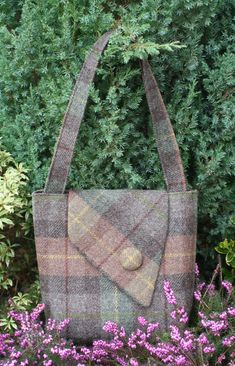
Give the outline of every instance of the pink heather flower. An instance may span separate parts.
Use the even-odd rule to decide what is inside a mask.
[[[159,328],[159,323],[151,323],[148,325],[147,332],[147,338],[151,337],[152,335],[155,331],[156,330]]]
[[[228,316],[226,311],[225,311],[220,314],[219,315],[219,319],[223,320],[227,320],[227,318]]]
[[[199,310],[198,314],[201,319],[206,319],[206,317],[204,313],[200,311]]]
[[[155,330],[159,328],[159,323],[149,323],[147,329],[147,338],[149,338]]]
[[[224,338],[224,340],[222,342],[223,346],[230,347],[231,345],[235,345],[235,336],[229,336],[231,337]]]
[[[214,353],[216,349],[215,348],[213,345],[211,345],[204,347],[203,350],[204,353]]]
[[[207,337],[203,332],[198,338],[198,343],[202,345],[207,345],[209,342]]]
[[[50,360],[46,360],[48,361],[43,361],[43,366],[52,366],[53,364],[54,363]]]
[[[93,349],[92,356],[92,360],[97,361],[107,356],[108,356],[108,352],[102,349],[95,349],[94,351]]]
[[[230,359],[235,358],[235,351],[233,351],[230,356],[232,358]]]
[[[17,366],[17,360],[13,360],[8,363],[8,361],[6,365],[9,366]]]
[[[19,366],[28,366],[29,364],[29,362],[27,358],[26,360],[22,361]]]
[[[45,304],[38,304],[36,308],[32,311],[30,316],[31,320],[35,320],[38,319],[38,318],[42,312],[45,308]]]
[[[177,326],[171,325],[170,328],[171,331],[170,332],[171,339],[176,342],[179,342],[181,339],[181,337],[179,329]]]
[[[15,349],[12,353],[11,351],[10,357],[14,359],[19,359],[17,358],[21,357],[22,353],[19,351],[15,351]]]
[[[234,360],[231,360],[228,366],[235,366],[235,364]],[[234,355],[234,354],[233,352],[231,355],[231,359],[233,354]],[[233,356],[233,357],[234,357],[235,356]]]
[[[53,339],[52,335],[48,335],[43,341],[42,343],[45,345],[47,345],[51,343]]]
[[[128,366],[128,363],[121,357],[117,357],[116,359],[119,363],[121,366]]]
[[[139,315],[138,320],[139,324],[143,326],[146,326],[148,323],[144,317],[140,316]]]
[[[201,320],[202,325],[207,329],[211,331],[215,336],[220,336],[221,331],[222,331],[228,328],[228,323],[223,320],[218,321],[210,320]]]
[[[206,288],[207,287],[205,282],[201,282],[203,283],[199,283],[197,287],[197,289],[201,292],[205,290]]]
[[[93,342],[93,346],[96,347],[104,347],[108,346],[108,343],[105,341],[101,340],[97,340]]]
[[[193,346],[193,340],[191,339],[183,339],[183,337],[180,341],[180,348],[181,346],[183,350],[187,352],[190,351],[192,351],[194,347],[193,348],[194,344]]]
[[[85,354],[86,355],[90,355],[91,351],[89,348],[83,347],[81,348],[81,352]]]
[[[22,335],[22,331],[18,330],[17,329],[14,333],[15,338],[16,337],[20,337]]]
[[[137,337],[135,333],[132,333],[128,340],[128,347],[132,349],[136,349],[137,345],[136,346],[136,341]]]
[[[60,348],[59,353],[59,355],[61,359],[68,359],[71,355],[71,350],[69,349],[63,349],[61,350]]]
[[[170,282],[165,280],[164,283],[164,292],[167,300],[169,304],[175,305],[177,304],[176,299],[174,295],[174,293],[170,285]]]
[[[235,317],[235,308],[233,307],[229,307],[227,310],[228,314],[233,317]]]
[[[189,318],[187,312],[186,312],[184,307],[178,307],[178,308],[170,313],[171,317],[175,320],[179,321],[181,323],[186,324],[188,322]]]
[[[176,356],[175,361],[175,365],[178,366],[183,366],[187,365],[187,360],[185,356],[181,355],[180,356]]]
[[[202,297],[202,295],[200,291],[199,290],[195,290],[197,291],[194,291],[194,298],[198,301],[200,302]]]
[[[48,319],[46,326],[46,330],[49,331],[51,331],[55,329],[56,325],[56,321],[51,319]]]
[[[126,332],[124,327],[122,326],[121,326],[119,334],[120,337],[123,338],[126,336]]]
[[[116,351],[122,348],[124,344],[121,340],[113,340],[113,341],[109,343],[109,348],[114,351]]]
[[[111,321],[108,321],[108,323],[107,321],[103,327],[103,329],[106,333],[110,333],[116,335],[118,332],[118,327],[116,323]]]
[[[131,358],[130,361],[130,365],[133,366],[139,366],[139,365],[138,361],[134,358]]]
[[[151,355],[155,354],[156,350],[156,349],[153,345],[148,342],[146,342],[144,346],[144,347]]]
[[[57,328],[58,331],[61,332],[67,327],[70,322],[70,319],[65,319],[59,323],[56,328]]]
[[[200,273],[199,271],[199,267],[197,263],[195,263],[195,273],[196,277],[199,277]]]
[[[175,320],[177,319],[177,312],[178,311],[174,310],[170,313],[171,318]]]
[[[224,281],[226,280],[222,281],[222,287],[227,290],[228,293],[231,294],[233,289],[233,285],[228,281]]]
[[[30,344],[28,339],[23,338],[20,342],[20,346],[24,349],[26,349],[29,345]]]
[[[226,357],[224,353],[222,354],[218,357],[217,362],[218,364],[222,364],[222,361],[226,359]]]

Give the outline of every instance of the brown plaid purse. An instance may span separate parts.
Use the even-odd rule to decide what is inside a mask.
[[[194,281],[194,272],[197,220],[197,192],[187,190],[180,154],[173,130],[158,87],[148,62],[142,60],[142,75],[148,103],[157,137],[156,141],[167,187],[167,191],[145,190],[113,190],[95,189],[64,192],[76,140],[88,97],[89,87],[94,77],[99,58],[112,33],[107,31],[94,45],[82,68],[71,97],[57,144],[44,191],[33,192],[33,209],[37,256],[41,285],[42,299],[46,306],[46,316],[59,320],[66,318],[72,319],[66,336],[85,342],[105,336],[101,327],[109,319],[123,325],[129,333],[134,329],[137,316],[143,316],[150,321],[159,321],[163,330],[168,328],[170,321],[169,314],[170,310],[163,293],[163,280],[169,280],[180,304],[190,311]]]

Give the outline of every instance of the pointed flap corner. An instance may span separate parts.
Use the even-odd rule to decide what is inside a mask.
[[[159,269],[164,250],[168,229],[168,195],[166,191],[142,190],[84,190],[76,192],[72,191],[69,194],[68,211],[68,235],[71,242],[87,260],[130,296],[139,304],[145,307],[150,306],[157,281]]]

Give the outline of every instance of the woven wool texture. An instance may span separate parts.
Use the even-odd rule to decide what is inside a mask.
[[[95,44],[83,67],[71,97],[54,154],[45,189],[33,194],[33,210],[37,258],[41,284],[42,300],[46,305],[46,316],[59,320],[66,318],[72,319],[65,335],[86,344],[97,338],[108,336],[101,330],[104,323],[109,320],[116,321],[119,325],[123,325],[129,333],[135,329],[137,316],[143,316],[150,321],[159,321],[163,331],[168,329],[171,319],[169,314],[172,309],[166,302],[163,292],[163,281],[169,280],[179,303],[190,312],[194,285],[194,275],[197,223],[197,191],[187,191],[180,154],[171,123],[148,61],[142,61],[143,81],[156,135],[156,141],[168,191],[146,190],[83,190],[64,192],[70,165],[76,140],[88,97],[89,86],[93,79],[99,58],[113,32],[107,32]],[[129,257],[123,259],[123,253]]]
[[[147,202],[138,201],[138,224],[131,222],[131,217],[123,216],[119,227],[119,215],[113,216],[107,216],[107,212],[101,213],[100,203],[95,204],[91,202],[92,194],[82,191],[62,195],[38,193],[34,193],[34,212],[37,255],[41,283],[42,299],[47,307],[47,315],[58,320],[67,317],[73,318],[67,336],[74,338],[89,341],[95,338],[103,336],[102,327],[105,321],[113,320],[126,327],[127,331],[131,332],[134,328],[136,318],[141,315],[146,317],[150,321],[160,321],[163,330],[170,325],[169,308],[165,300],[163,292],[163,279],[169,279],[179,303],[190,310],[191,305],[194,280],[195,247],[197,220],[197,192],[173,193],[166,194],[169,200],[169,213],[162,219],[168,222],[167,235],[163,242],[157,242],[158,234],[159,215],[154,215],[152,209],[153,201]],[[113,233],[113,225],[115,229],[114,242],[121,237],[127,236],[127,241],[141,250],[148,263],[154,262],[153,271],[146,275],[146,282],[142,283],[141,278],[142,274],[141,267],[132,273],[121,269],[118,277],[119,268],[115,258],[111,259],[111,270],[103,268],[106,262],[106,253],[100,246],[100,242],[105,240],[108,246]],[[67,233],[68,223],[69,195],[78,197],[76,212],[80,218],[76,229],[83,240],[72,242]],[[152,296],[150,305],[140,303],[145,292],[143,286],[150,291]],[[146,191],[136,191],[146,197],[153,196],[158,197],[162,192]],[[133,281],[133,277],[137,279],[136,286],[131,294],[126,291],[129,282]],[[133,191],[119,191],[120,204],[128,195],[132,196]],[[132,206],[130,202],[124,207],[130,212],[137,209],[135,200]],[[102,217],[97,220],[103,221],[101,227],[97,226],[96,218],[91,222],[93,216]],[[113,191],[102,191],[107,195],[113,195]],[[126,217],[126,224],[122,228],[121,223]],[[146,231],[148,239],[152,235],[151,243],[146,240]],[[140,298],[135,300],[135,293],[139,294]],[[93,196],[97,195],[99,191],[93,192]],[[119,242],[121,246],[126,244],[124,239],[123,244]],[[118,255],[118,245],[115,253]],[[133,225],[137,226],[133,232]],[[92,232],[88,234],[87,229]]]

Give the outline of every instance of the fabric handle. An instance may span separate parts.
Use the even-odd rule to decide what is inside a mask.
[[[84,113],[88,97],[90,84],[92,83],[98,63],[102,53],[106,46],[113,31],[108,31],[96,41],[92,48],[90,53],[84,63],[79,76],[75,84],[64,118],[62,126],[50,167],[44,191],[47,193],[64,193],[77,138]],[[142,74],[147,100],[152,118],[154,128],[156,136],[156,141],[162,167],[168,191],[185,191],[187,190],[185,177],[179,150],[171,123],[155,79],[148,61],[142,61]]]

